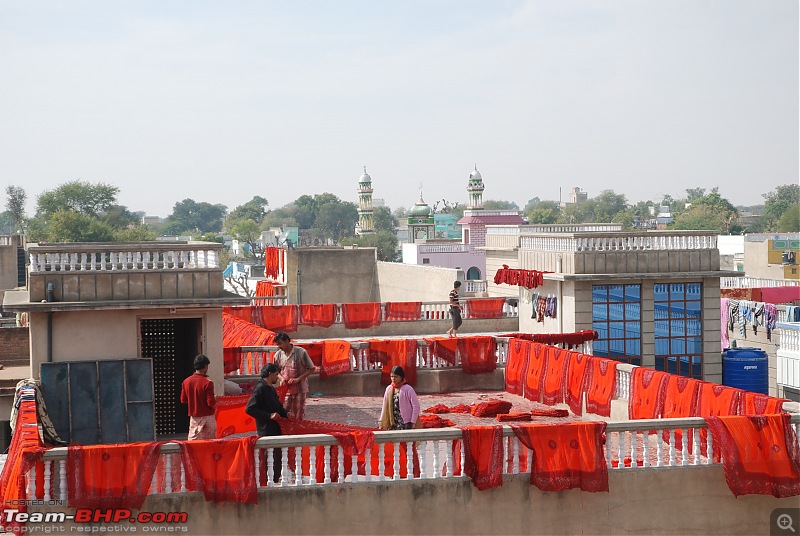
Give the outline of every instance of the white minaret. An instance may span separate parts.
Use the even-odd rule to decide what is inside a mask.
[[[469,198],[469,204],[467,208],[468,209],[476,210],[483,209],[482,194],[484,187],[480,173],[476,166],[469,176],[467,190]]]
[[[359,179],[358,194],[359,194],[358,209],[358,226],[355,232],[360,235],[369,234],[374,232],[373,219],[373,210],[372,199],[373,189],[371,183],[371,177],[367,173],[365,165],[364,172]]]

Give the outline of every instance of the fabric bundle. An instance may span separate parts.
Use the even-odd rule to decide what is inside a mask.
[[[420,418],[423,428],[438,428],[451,427],[456,426],[454,422],[448,419],[440,417],[438,414],[433,414],[431,415],[421,415]]]
[[[488,401],[475,404],[471,407],[470,412],[472,416],[479,417],[494,417],[500,414],[505,414],[509,413],[512,406],[511,402],[493,399],[488,400]]]
[[[268,297],[275,296],[275,283],[271,281],[261,280],[256,283],[255,297]]]
[[[501,414],[497,414],[496,418],[498,422],[505,422],[528,421],[532,421],[532,414],[529,412],[512,412],[514,413]]]
[[[244,364],[240,362],[242,355],[241,346],[265,346],[273,344],[275,333],[229,314],[223,310],[222,320],[223,326],[223,346],[224,368],[225,374],[241,368],[253,371],[257,370],[254,363]]]

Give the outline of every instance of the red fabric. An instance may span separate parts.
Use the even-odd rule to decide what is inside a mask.
[[[438,415],[434,414],[435,415],[421,415],[420,418],[423,428],[438,428],[451,427],[455,426],[455,422],[448,420],[450,419],[443,418]]]
[[[764,287],[760,288],[761,299],[758,301],[761,301],[772,304],[780,304],[791,303],[797,300],[800,300],[800,286],[794,285],[795,286],[773,287]]]
[[[698,398],[698,409],[697,416],[703,417],[736,415],[738,411],[741,390],[708,382],[701,382]]]
[[[503,268],[499,268],[494,277],[495,284],[505,284],[521,286],[530,289],[543,285],[543,274],[552,272],[546,272],[534,270],[513,269],[508,267],[508,265],[503,264]]]
[[[491,319],[502,318],[503,314],[503,308],[507,298],[481,298],[479,299],[470,299],[467,305],[467,318],[476,319]]]
[[[743,391],[740,397],[740,406],[739,415],[746,415],[778,414],[783,412],[783,405],[787,400],[777,398],[758,393]]]
[[[583,396],[587,388],[589,356],[581,353],[574,352],[570,352],[569,360],[567,366],[565,388],[565,402],[573,413],[577,415],[581,415],[583,410]]]
[[[245,413],[245,407],[250,397],[249,393],[239,395],[230,395],[218,397],[215,413],[215,417],[217,430],[217,438],[221,438],[230,435],[251,432],[256,430],[255,420],[249,415]]]
[[[543,491],[560,491],[568,489],[579,489],[592,492],[609,491],[608,482],[608,473],[603,445],[603,437],[606,426],[606,422],[576,422],[554,425],[510,425],[520,441],[533,452],[533,460],[530,482]]]
[[[562,344],[571,348],[576,347],[588,341],[597,340],[600,335],[594,330],[581,330],[583,331],[572,333],[543,333],[539,334],[521,333],[511,333],[500,335],[502,337],[511,337],[520,338],[534,342],[538,342],[550,345],[558,345]]]
[[[522,339],[516,338],[509,340],[508,347],[508,352],[505,369],[505,391],[520,396],[523,394],[523,386],[522,382],[524,373],[527,365],[531,348],[531,343]]]
[[[463,351],[461,354],[462,368],[465,373],[470,374],[475,374],[488,373],[494,371],[496,367],[496,339],[492,336],[469,336],[463,338]]]
[[[387,302],[385,306],[385,320],[417,320],[421,318],[421,302]]]
[[[274,341],[275,333],[255,325],[225,312],[227,308],[223,308],[223,345],[224,367],[225,374],[241,368],[252,370],[255,368],[252,363],[241,363],[242,355],[240,348],[244,346],[262,346],[271,345]]]
[[[529,412],[515,412],[511,413],[503,414],[498,414],[496,417],[497,421],[502,422],[530,421],[532,420],[532,414]]]
[[[549,417],[558,417],[556,418],[566,417],[569,415],[569,411],[565,409],[547,408],[537,408],[530,411],[532,416]]]
[[[261,280],[257,282],[255,292],[255,297],[268,297],[275,296],[275,284],[270,281]]]
[[[449,413],[451,409],[443,404],[437,404],[429,408],[423,410],[423,412],[435,414]]]
[[[366,303],[345,303],[341,304],[342,312],[342,319],[344,324],[347,329],[361,329],[381,325],[381,303],[368,302]]]
[[[417,339],[374,339],[369,341],[370,345],[369,354],[369,361],[372,363],[382,363],[381,385],[389,385],[391,381],[389,376],[391,368],[396,365],[403,367],[405,375],[406,382],[412,385],[416,385],[416,363]]]
[[[475,404],[470,408],[470,414],[476,417],[494,417],[500,414],[505,414],[509,413],[512,406],[511,402],[499,400],[491,399],[487,401]]]
[[[628,415],[630,419],[656,419],[662,414],[666,393],[666,388],[669,374],[644,367],[634,367],[631,376]]]
[[[741,300],[762,301],[761,293],[761,289],[757,288],[740,288],[736,289],[720,289],[720,294],[721,298],[725,298]]]
[[[334,323],[336,316],[336,304],[302,304],[299,306],[300,312],[300,325],[328,328]]]
[[[569,351],[552,346],[548,346],[544,349],[547,354],[545,370],[542,386],[542,402],[547,405],[556,405],[564,402],[565,375],[566,367],[569,357]]]
[[[427,337],[423,339],[429,348],[430,354],[451,364],[456,365],[458,355],[464,356],[464,348],[463,337]]]
[[[618,362],[608,359],[591,357],[588,366],[589,377],[587,382],[586,407],[587,412],[607,417],[610,416],[611,406],[611,402],[616,386],[616,369]]]
[[[450,407],[450,412],[453,413],[462,413],[467,414],[471,413],[471,407],[466,405],[466,404],[461,403],[454,406]]]
[[[280,274],[284,258],[284,249],[270,246],[265,249],[265,276],[274,279],[279,279]]]
[[[331,340],[323,341],[322,366],[321,364],[320,378],[324,379],[345,372],[351,371],[351,362],[350,360],[351,346],[349,342],[342,340]]]
[[[317,341],[308,343],[304,342],[302,347],[306,350],[313,364],[317,367],[321,367],[322,363],[324,348],[324,341]]]
[[[261,326],[267,329],[277,332],[281,331],[286,332],[296,332],[298,324],[298,306],[293,304],[288,305],[266,305],[258,307],[261,318]]]
[[[662,411],[662,418],[680,418],[696,416],[698,411],[697,402],[701,381],[680,376],[669,374],[667,379],[665,399]],[[683,434],[682,430],[674,430],[676,450],[682,450]],[[693,443],[693,430],[689,429],[687,437],[688,445]],[[662,435],[664,443],[669,443],[669,431],[664,431]]]
[[[711,431],[714,443],[721,450],[724,474],[729,487],[735,496],[750,494],[772,495],[780,498],[800,495],[800,451],[798,447],[796,434],[790,422],[790,416],[786,414],[781,415],[705,417],[706,423]]]
[[[202,491],[207,501],[219,502],[232,502],[258,504],[257,487],[255,477],[255,462],[254,449],[258,436],[248,436],[244,438],[188,441],[179,441],[182,462],[186,470],[186,486],[188,491]]]
[[[545,346],[539,343],[533,343],[529,355],[527,367],[524,374],[523,391],[524,398],[535,402],[539,402],[541,398],[542,383],[546,364],[546,357]]]
[[[252,323],[252,306],[223,306],[223,313],[234,317],[245,322]]]
[[[21,512],[26,512],[28,507],[23,499],[31,499],[35,497],[27,497],[25,476],[34,464],[36,465],[37,485],[37,490],[43,490],[43,482],[38,480],[44,476],[43,465],[40,461],[45,451],[39,435],[36,402],[32,400],[21,399],[18,410],[17,420],[5,463],[0,474],[0,503],[3,507],[16,508]],[[0,522],[5,530],[20,533],[25,523],[13,522],[8,522],[5,515]],[[41,498],[37,492],[37,498]]]
[[[118,508],[141,509],[151,484],[158,460],[162,443],[158,442],[142,442],[129,444],[111,445],[69,446],[67,452],[69,506],[75,508]]]
[[[502,486],[503,482],[503,434],[501,425],[490,427],[461,427],[464,446],[464,465],[463,472],[470,477],[477,489],[481,491]]]

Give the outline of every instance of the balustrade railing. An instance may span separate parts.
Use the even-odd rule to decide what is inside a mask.
[[[524,235],[520,237],[520,248],[528,250],[556,251],[567,252],[600,252],[617,251],[704,250],[717,248],[717,235],[688,231],[683,233],[658,232],[634,233],[630,232],[610,233],[565,233],[560,236],[542,234]]]
[[[30,265],[29,270],[31,274],[59,271],[80,271],[103,272],[124,270],[133,271],[214,269],[220,268],[219,262],[220,244],[204,242],[174,243],[154,243],[112,244],[81,243],[53,246],[29,245],[28,250]]]
[[[333,456],[331,448],[339,445],[334,436],[321,434],[294,436],[261,437],[256,441],[254,471],[259,489],[287,487],[312,487],[349,482],[384,482],[404,480],[413,481],[468,478],[454,469],[464,466],[463,442],[461,448],[453,448],[463,433],[457,428],[394,431],[375,431],[374,436],[378,460],[373,460],[373,451],[366,450],[363,466],[356,456],[345,459],[342,448],[336,448],[337,455]],[[714,442],[711,434],[705,434],[708,440],[701,442],[701,431],[708,429],[703,418],[683,418],[628,421],[607,423],[605,449],[606,465],[610,471],[646,470],[651,467],[666,468],[713,465],[716,455],[724,459],[725,453]],[[67,447],[48,449],[43,456],[43,474],[37,489],[36,463],[26,475],[27,499],[66,500],[69,477],[66,461]],[[159,470],[153,476],[148,495],[186,493],[186,475],[177,443],[165,443],[160,448]],[[526,448],[516,437],[511,427],[503,426],[503,475],[530,473],[532,455],[524,456]],[[273,482],[275,449],[281,450],[281,476],[279,482]],[[265,450],[266,484],[262,483],[260,450]],[[800,432],[800,414],[792,414],[791,420],[796,432]],[[321,461],[318,457],[318,447],[322,447]],[[404,469],[418,466],[418,472]],[[314,468],[309,471],[296,470],[303,467]],[[322,474],[317,470],[319,461],[322,465]]]
[[[724,277],[720,278],[720,287],[726,289],[774,287],[796,286],[800,286],[800,280],[772,279],[749,277],[745,276],[743,277]]]

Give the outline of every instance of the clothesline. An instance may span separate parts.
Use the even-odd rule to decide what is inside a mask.
[[[528,289],[535,288],[543,284],[543,274],[552,272],[534,270],[516,269],[509,268],[508,265],[503,264],[503,268],[497,270],[494,279],[494,284],[502,284],[517,285]]]

